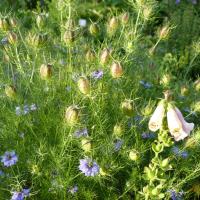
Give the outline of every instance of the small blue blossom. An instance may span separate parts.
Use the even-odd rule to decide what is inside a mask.
[[[3,45],[7,45],[8,43],[8,39],[9,38],[5,37],[1,40],[1,44]]]
[[[21,115],[21,110],[20,106],[18,106],[15,108],[15,112],[17,116]]]
[[[9,167],[15,164],[16,164],[17,160],[18,162],[18,157],[15,152],[15,151],[8,152],[8,151],[2,156],[1,157],[1,161],[4,165],[5,167]]]
[[[24,105],[24,110],[23,114],[25,115],[29,113],[30,111],[29,106],[28,105]]]
[[[121,139],[117,140],[114,144],[114,151],[116,152],[120,150],[123,144],[123,140],[119,140]]]
[[[91,76],[95,79],[101,79],[103,76],[103,71],[101,70],[97,70],[93,72],[92,72]]]
[[[79,26],[84,27],[86,27],[87,23],[87,20],[85,19],[79,19]]]
[[[11,200],[24,200],[24,198],[29,196],[30,190],[31,189],[23,189],[22,192],[15,192],[17,191],[13,192],[13,194],[11,198]]]
[[[87,176],[94,176],[98,174],[99,172],[99,167],[97,163],[88,158],[84,158],[86,159],[81,159],[80,161],[79,170],[83,172],[82,173],[86,174],[84,175]]]
[[[185,159],[189,157],[187,156],[189,156],[187,151],[182,151],[176,146],[174,146],[174,148],[173,146],[171,150],[175,156],[180,157]]]
[[[37,108],[36,104],[31,104],[30,106],[30,110],[33,111],[37,110]]]
[[[145,133],[145,132],[141,134],[141,137],[144,139],[152,139],[156,137],[156,134],[151,132],[149,133]]]
[[[183,198],[184,192],[183,191],[179,192],[177,192],[174,190],[168,190],[169,193],[170,191],[171,199],[174,200],[182,200]]]
[[[78,130],[75,131],[74,134],[75,137],[78,138],[83,137],[81,136],[87,137],[88,135],[88,131],[85,127],[84,129]]]
[[[153,85],[152,84],[147,82],[143,80],[142,79],[139,83],[146,89],[148,89],[152,88]]]
[[[76,186],[72,187],[69,189],[68,190],[69,193],[74,194],[78,191],[78,186],[74,185]]]

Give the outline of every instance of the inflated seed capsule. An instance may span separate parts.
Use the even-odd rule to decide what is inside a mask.
[[[123,69],[120,63],[118,62],[114,62],[111,67],[110,71],[113,78],[120,78],[123,74]]]
[[[122,101],[121,108],[124,114],[128,116],[132,116],[134,112],[134,110],[132,100],[125,100],[123,103]]]
[[[182,87],[181,85],[181,95],[183,96],[187,96],[189,93],[189,88],[187,86],[183,85]]]
[[[85,94],[86,95],[90,93],[90,83],[88,79],[84,77],[80,77],[78,81],[78,87],[81,93]]]
[[[130,13],[126,12],[121,16],[121,21],[123,25],[124,23],[124,25],[128,23],[129,19],[129,14]]]
[[[134,161],[138,160],[139,155],[137,151],[135,150],[131,150],[129,153],[129,159]]]
[[[88,50],[86,53],[86,59],[89,63],[90,62],[94,61],[95,57],[95,54],[93,50]]]
[[[40,75],[43,80],[45,80],[49,79],[52,75],[52,65],[48,64],[42,64],[40,68]]]
[[[96,23],[92,23],[89,27],[89,31],[91,35],[96,36],[99,34],[99,29],[97,24]]]
[[[100,59],[101,64],[105,64],[109,61],[110,55],[110,50],[106,48],[104,49],[103,50],[101,54]]]
[[[10,85],[9,85],[5,87],[5,92],[6,96],[12,99],[15,99],[16,95],[16,88],[14,86]]]
[[[74,105],[70,106],[66,109],[65,114],[65,120],[68,125],[72,126],[76,124],[79,120],[79,114],[80,116],[79,110],[77,106],[72,106]]]
[[[9,43],[13,45],[14,44],[16,43],[17,39],[17,35],[13,32],[9,32],[7,36],[8,40]]]
[[[72,44],[70,43],[74,42],[75,38],[75,34],[74,31],[70,30],[69,30],[65,31],[65,32],[63,36],[63,39],[66,44]]]
[[[7,19],[0,19],[0,29],[4,30],[2,31],[7,31],[9,27],[9,23],[8,23]]]
[[[123,128],[121,124],[116,124],[113,129],[113,134],[118,137],[122,136],[123,134],[124,129]]]
[[[36,23],[38,27],[38,28],[42,28],[44,26],[46,18],[45,14],[41,14],[37,15],[36,19]]]
[[[90,139],[86,138],[83,138],[81,141],[82,149],[86,152],[87,152],[91,151],[92,145]]]
[[[108,25],[107,30],[108,34],[112,35],[113,34],[115,33],[118,27],[119,23],[117,18],[116,17],[112,17],[109,22]]]
[[[12,28],[16,28],[18,24],[16,19],[14,18],[10,18],[9,21],[9,23]]]

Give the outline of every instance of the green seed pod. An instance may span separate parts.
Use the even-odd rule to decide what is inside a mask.
[[[170,83],[172,79],[171,75],[167,74],[164,74],[161,79],[160,82],[160,84],[164,86],[168,86]]]
[[[166,168],[169,166],[169,158],[164,159],[161,163],[161,167]]]
[[[87,78],[83,77],[80,77],[78,81],[78,87],[81,92],[82,93],[86,95],[90,93],[90,84]]]
[[[9,32],[7,36],[8,40],[9,43],[13,45],[14,44],[17,42],[17,35],[13,32]]]
[[[116,31],[118,29],[119,23],[117,18],[116,17],[112,17],[114,18],[111,18],[108,24],[107,31],[109,35],[113,35]]]
[[[97,24],[96,23],[92,23],[89,27],[89,31],[91,35],[96,36],[99,34],[99,28]]]
[[[12,28],[16,28],[18,24],[16,19],[14,18],[10,18],[9,21],[9,23]]]
[[[200,90],[200,79],[196,80],[194,84],[195,88],[195,89],[198,93]]]
[[[124,131],[124,129],[121,124],[116,124],[113,129],[113,134],[118,137],[122,136]]]
[[[126,25],[128,23],[129,19],[129,14],[130,13],[126,12],[121,16],[121,20],[122,24]]]
[[[83,138],[81,141],[82,149],[86,152],[90,152],[92,147],[92,145],[90,139],[86,138]]]
[[[37,15],[36,19],[36,23],[38,27],[38,28],[42,28],[45,24],[46,18],[45,14],[40,14],[38,15]]]
[[[181,95],[183,96],[187,96],[189,93],[189,88],[187,86],[183,85],[182,87],[181,85]]]
[[[0,19],[0,29],[4,30],[2,31],[7,31],[9,28],[9,24],[7,20],[8,19]]]
[[[5,87],[5,92],[6,96],[12,99],[15,99],[16,97],[16,88],[14,86],[10,85]]]
[[[77,106],[70,106],[66,109],[65,116],[65,120],[68,125],[72,126],[76,124],[79,120],[79,114],[80,116],[79,110]]]
[[[86,53],[86,60],[89,62],[91,62],[95,60],[95,55],[94,51],[90,50],[89,49]]]
[[[120,78],[123,74],[123,70],[121,64],[118,62],[114,62],[111,67],[110,71],[113,78]]]
[[[138,160],[139,156],[138,152],[135,150],[131,150],[129,153],[129,159],[133,161],[134,161]]]
[[[101,167],[100,166],[100,171],[99,172],[101,176],[107,176],[108,174],[106,169]]]
[[[110,50],[106,48],[102,51],[100,58],[100,60],[101,64],[105,64],[109,61],[110,55]]]
[[[65,32],[63,36],[63,39],[66,44],[68,45],[74,42],[75,38],[75,35],[74,31],[69,30],[65,31]]]
[[[49,79],[52,75],[52,65],[49,64],[45,65],[47,64],[42,64],[40,68],[40,73],[41,79],[45,80]]]
[[[133,116],[134,112],[134,110],[132,100],[125,100],[123,103],[122,101],[121,108],[124,114],[130,117]]]

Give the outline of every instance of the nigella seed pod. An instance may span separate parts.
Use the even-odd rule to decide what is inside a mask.
[[[8,42],[13,45],[14,44],[16,43],[17,39],[17,35],[13,32],[9,32],[8,36],[7,34]]]
[[[49,79],[52,75],[52,65],[49,64],[45,65],[47,64],[42,64],[40,68],[40,75],[43,80],[45,80]]]
[[[91,151],[92,145],[90,139],[86,138],[83,138],[81,141],[82,149],[86,152],[87,152]]]
[[[124,130],[121,124],[116,124],[113,129],[113,134],[118,137],[121,137],[123,134]]]
[[[187,86],[183,85],[182,87],[181,85],[181,95],[183,96],[187,96],[189,93],[189,88]]]
[[[90,50],[89,49],[86,53],[86,59],[89,63],[90,62],[94,61],[95,57],[95,55],[94,51]]]
[[[109,61],[110,57],[110,50],[106,48],[102,51],[100,58],[100,60],[101,64],[105,64]]]
[[[0,29],[4,30],[2,31],[7,31],[9,27],[9,23],[8,23],[7,19],[0,19]]]
[[[129,19],[129,14],[130,13],[126,12],[121,16],[121,20],[122,24],[126,25],[128,23]]]
[[[63,39],[65,43],[69,45],[69,44],[73,43],[75,39],[75,35],[74,31],[68,30],[66,31],[65,32],[63,36]]]
[[[122,101],[121,108],[124,114],[131,117],[132,115],[133,117],[134,110],[133,105],[133,101],[131,100],[125,100],[123,103]]]
[[[195,81],[194,84],[195,89],[198,93],[200,90],[200,79],[199,79]]]
[[[159,34],[159,38],[162,39],[166,39],[168,37],[170,30],[170,28],[168,24],[164,26],[160,29]]]
[[[96,23],[92,23],[89,27],[89,31],[91,35],[96,36],[99,34],[99,28],[97,24]]]
[[[16,19],[14,18],[10,18],[9,21],[9,23],[12,28],[16,28],[18,24]]]
[[[112,17],[109,22],[108,25],[107,30],[108,34],[112,35],[113,34],[115,33],[119,25],[118,19],[116,17]]]
[[[16,97],[16,88],[14,86],[10,85],[9,85],[5,87],[5,92],[6,96],[12,99],[15,99]]]
[[[81,92],[82,93],[86,95],[90,93],[90,84],[88,79],[84,77],[80,77],[78,81],[78,87]]]
[[[37,14],[36,21],[36,25],[37,23],[38,28],[42,28],[44,26],[45,22],[46,19],[45,14],[39,14],[38,16]]]
[[[113,78],[120,78],[123,74],[123,69],[120,63],[118,62],[114,62],[111,67],[110,71]]]
[[[79,116],[80,114],[79,110],[77,106],[70,106],[66,109],[65,114],[65,120],[68,125],[72,126],[76,124],[79,120]]]

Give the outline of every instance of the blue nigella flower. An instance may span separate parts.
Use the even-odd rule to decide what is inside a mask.
[[[88,131],[85,127],[84,129],[78,130],[75,131],[74,136],[78,138],[82,137],[83,135],[84,137],[88,136]]]
[[[153,85],[152,84],[147,82],[143,80],[142,79],[139,83],[146,89],[150,89]]]
[[[183,191],[179,192],[177,192],[174,190],[168,190],[169,193],[170,191],[171,199],[174,200],[182,200],[183,198],[184,191],[183,193]]]
[[[9,167],[15,164],[16,164],[17,160],[18,162],[18,157],[15,152],[15,151],[8,152],[8,151],[2,156],[1,157],[1,161],[4,165],[5,167]]]
[[[149,133],[145,133],[145,132],[141,134],[141,137],[144,139],[152,139],[156,137],[156,134],[151,132]]]
[[[114,142],[114,151],[116,152],[120,150],[123,144],[123,140],[117,139],[119,140],[116,140],[115,144]]]
[[[78,186],[74,185],[76,186],[72,187],[69,189],[68,190],[69,193],[74,194],[78,191]]]
[[[29,196],[30,190],[31,189],[23,189],[22,192],[15,192],[17,191],[13,192],[13,194],[11,198],[11,200],[24,200],[24,198]]]
[[[87,176],[94,176],[98,174],[99,172],[99,168],[98,164],[94,161],[93,161],[89,158],[84,158],[86,159],[81,159],[80,161],[79,170],[83,172],[82,173],[86,174],[84,175]]]
[[[95,79],[101,79],[103,76],[103,71],[101,70],[97,70],[93,72],[92,72],[91,76]]]
[[[184,158],[185,159],[189,157],[187,156],[189,156],[187,151],[182,151],[176,146],[175,145],[172,149],[173,154],[178,157]]]

